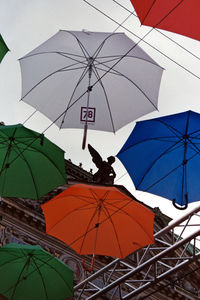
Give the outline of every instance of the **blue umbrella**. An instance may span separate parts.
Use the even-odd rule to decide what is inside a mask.
[[[136,189],[152,193],[166,198],[172,201],[175,207],[181,209],[187,208],[189,202],[200,201],[200,114],[192,111],[187,111],[181,113],[153,119],[137,122],[135,127],[122,148],[117,155],[127,170],[135,185]]]

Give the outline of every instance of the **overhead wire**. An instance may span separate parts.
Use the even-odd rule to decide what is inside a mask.
[[[123,23],[134,13],[129,11],[131,13],[121,24],[109,16],[93,5],[86,0],[83,0],[83,1],[108,18],[116,23],[118,26],[115,30],[115,31],[119,28],[121,27],[138,38],[139,40],[137,43],[122,56],[121,56],[119,60],[106,71],[101,77],[96,80],[92,86],[92,87],[96,85],[99,81],[116,66],[123,58],[127,56],[130,51],[132,50],[142,41],[147,44],[155,50],[166,57],[192,75],[199,79],[200,79],[200,77],[195,74],[183,66],[172,59],[161,51],[144,40],[146,36],[150,34],[153,30],[156,30],[153,28],[150,29],[142,38],[138,36],[127,28],[123,26]],[[54,124],[55,124],[57,120],[61,118],[66,112],[69,109],[83,97],[88,91],[87,89],[85,92],[74,101],[72,105],[71,105],[54,120],[42,133],[43,134]],[[123,174],[120,178],[124,176]],[[29,118],[24,122],[25,123]],[[114,1],[114,2],[118,3],[115,1]],[[35,110],[34,114],[36,112]]]
[[[139,39],[139,43],[138,41],[137,46],[141,41],[149,46],[153,49],[157,51],[160,54],[174,63],[178,66],[180,67],[187,72],[198,79],[200,79],[200,76],[199,76],[173,59],[171,58],[163,52],[148,42],[143,39],[152,32],[152,31],[156,29],[154,27],[144,36],[142,38],[133,32],[133,31],[122,25],[120,27],[122,28],[134,36],[138,39]],[[82,0],[86,3],[92,7],[106,17],[117,24],[118,25],[120,25],[121,24],[107,14],[92,4],[87,1],[88,0]]]
[[[144,40],[144,38],[148,35],[154,30],[161,32],[154,27],[151,28],[142,38],[137,35],[132,31],[127,28],[118,22],[98,8],[92,4],[87,1],[88,0],[82,0],[86,3],[99,12],[109,19],[116,23],[118,26],[119,29],[121,27],[138,38],[139,40],[137,43],[137,45],[142,41],[147,44],[152,48],[167,58],[174,63],[179,66],[186,71],[198,79],[200,79],[200,77],[182,65],[177,62],[149,43]],[[127,172],[123,174],[118,178],[114,181],[115,183],[125,176],[125,175],[129,175],[128,174]],[[191,52],[185,48],[180,45],[183,49],[184,50],[188,52],[198,59],[200,60],[200,58],[196,56]],[[130,13],[132,12],[123,6],[120,3],[120,6]],[[117,1],[113,0],[112,1],[114,2],[118,4],[119,4]],[[133,12],[132,15],[134,15],[136,16]],[[178,42],[177,45],[179,45]],[[169,39],[171,40],[170,37]]]
[[[200,57],[195,54],[176,41],[175,40],[171,38],[162,31],[154,27],[154,30],[163,36],[167,39],[169,40],[185,51],[193,56],[193,57],[198,59],[199,61],[200,59]],[[115,0],[111,0],[119,6],[121,7],[128,12],[131,12],[129,9],[117,1]],[[135,16],[138,20],[138,17],[136,13],[132,12],[132,15]]]
[[[72,106],[84,96],[88,91],[87,89],[83,94],[78,97],[73,103],[74,104],[69,105],[69,107],[57,117],[54,121],[50,123],[50,125],[45,128],[40,134],[41,137],[52,125],[56,123],[56,121],[60,119],[65,113],[66,115],[66,111],[72,107],[70,106]],[[16,157],[12,159],[9,164],[15,163],[13,162],[26,150],[34,143],[34,141],[38,139],[40,137],[38,136],[27,145],[23,150],[18,153]],[[108,71],[102,76],[98,78],[97,78],[96,82],[92,85],[92,87],[98,83],[102,78],[103,77],[112,69],[114,68],[112,67],[114,66],[110,67]],[[37,111],[36,109],[23,123],[23,126]],[[131,14],[128,16],[126,18],[121,24],[117,24],[120,25],[115,29],[114,33],[121,25],[122,24],[132,15],[132,11]],[[3,167],[5,168],[1,169],[1,173],[7,168]],[[126,56],[126,54],[120,58],[120,60],[120,62],[122,58]],[[118,62],[113,65],[116,65],[119,61],[116,61]],[[129,53],[131,51],[130,49]]]

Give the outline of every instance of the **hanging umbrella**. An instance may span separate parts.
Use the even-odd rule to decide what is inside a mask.
[[[154,213],[143,205],[127,196],[121,192],[115,187],[98,186],[82,184],[76,184],[68,188],[63,192],[41,206],[45,216],[46,224],[46,232],[51,235],[61,240],[72,248],[80,255],[92,254],[93,256],[98,255],[103,255],[121,258],[125,257],[136,250],[148,244],[154,243],[153,230]]]
[[[67,297],[73,297],[73,271],[69,268],[63,262],[42,249],[40,246],[23,245],[11,243],[0,248],[0,293],[5,296],[10,300],[56,300],[63,300]]]
[[[136,189],[149,192],[166,198],[173,201],[175,207],[182,209],[187,208],[188,203],[200,200],[199,188],[200,166],[200,114],[192,111],[187,111],[181,113],[139,122],[137,122],[135,127],[117,156],[126,168],[135,185]]]
[[[5,55],[9,50],[2,37],[0,33],[0,63]]]
[[[144,1],[138,0],[131,0],[132,3],[139,18],[142,25],[146,25],[150,26],[154,28],[158,28],[177,33],[200,41],[200,30],[199,32],[200,22],[199,14],[200,8],[200,0],[174,0],[170,1],[156,0],[148,0]]]
[[[97,130],[115,132],[123,126],[141,116],[157,109],[158,96],[161,78],[163,70],[159,65],[136,44],[123,33],[86,32],[84,31],[70,31],[60,30],[60,31],[38,47],[20,59],[20,63],[22,76],[22,100],[29,104],[41,112],[61,128],[84,128],[84,132],[83,149],[85,146],[87,128]]]
[[[54,144],[43,135],[27,128],[21,124],[16,125],[0,126],[0,196],[17,197],[36,199],[41,197],[58,186],[66,183],[65,165],[64,158],[64,151]]]

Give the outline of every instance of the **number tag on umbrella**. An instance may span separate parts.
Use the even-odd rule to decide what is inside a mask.
[[[95,123],[95,120],[96,108],[90,107],[81,107],[81,113],[80,118],[81,122],[86,122]]]

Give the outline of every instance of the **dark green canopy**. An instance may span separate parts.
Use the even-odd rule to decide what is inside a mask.
[[[9,50],[3,39],[1,35],[0,36],[0,63],[5,55]]]
[[[68,297],[73,297],[73,271],[69,268],[61,261],[42,249],[40,246],[22,245],[11,243],[0,248],[0,294],[4,295],[10,300],[63,300]]]
[[[41,134],[27,128],[21,124],[16,125],[0,126],[0,196],[28,198],[33,199],[38,199],[55,188],[66,183],[66,178],[64,156],[64,151],[57,146]]]

